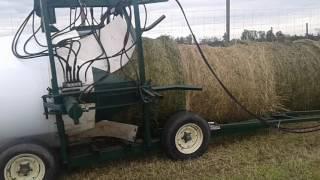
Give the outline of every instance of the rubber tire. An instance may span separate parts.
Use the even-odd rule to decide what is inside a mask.
[[[162,134],[162,147],[168,156],[170,158],[174,160],[185,160],[197,158],[201,156],[207,151],[211,135],[210,130],[209,124],[203,119],[199,116],[193,113],[189,112],[179,112],[175,114],[165,123],[164,130]],[[199,126],[201,129],[203,133],[203,140],[202,144],[199,149],[195,152],[191,154],[184,154],[179,151],[176,147],[175,140],[175,138],[177,131],[184,125],[189,123],[193,123]]]
[[[16,156],[20,154],[24,154],[26,153],[35,155],[42,159],[45,165],[46,169],[44,180],[55,180],[57,175],[58,170],[57,172],[58,167],[57,166],[57,162],[52,153],[46,148],[40,145],[32,143],[22,143],[11,146],[0,153],[0,180],[4,180],[4,171],[5,167],[9,160]]]

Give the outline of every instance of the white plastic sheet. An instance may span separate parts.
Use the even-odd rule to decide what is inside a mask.
[[[49,65],[49,58],[45,57],[27,60],[21,60],[14,57],[11,51],[11,45],[13,37],[0,37],[0,82],[1,86],[0,91],[0,141],[10,138],[50,133],[56,131],[54,116],[50,116],[49,120],[45,119],[41,96],[47,93],[46,89],[51,86],[50,82],[51,76]],[[101,36],[102,42],[108,54],[112,55],[118,51],[123,47],[123,39],[127,29],[125,21],[121,17],[116,17],[110,24],[101,30]],[[78,58],[81,60],[77,63],[83,62],[95,56],[101,52],[92,36],[80,40],[82,44],[81,51]],[[120,68],[120,57],[111,59],[111,72]],[[107,66],[105,61],[101,61],[92,65],[105,71]],[[57,62],[57,70],[59,77],[59,84],[61,85],[63,81],[62,70]],[[35,45],[31,45],[27,47],[33,52],[40,49]],[[87,84],[93,81],[91,71],[89,71]],[[127,47],[132,45],[132,38],[130,37]],[[125,56],[122,63],[125,64],[128,60]],[[81,74],[81,79],[85,78],[83,70]],[[60,55],[65,55],[63,51],[59,51]],[[133,49],[127,53],[131,56]]]

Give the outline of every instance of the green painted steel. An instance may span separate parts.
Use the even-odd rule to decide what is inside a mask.
[[[200,87],[189,85],[170,85],[168,86],[152,87],[153,90],[159,92],[165,91],[176,90],[181,90],[196,91],[202,91],[202,88]]]
[[[43,96],[44,106],[44,110],[47,116],[50,114],[55,114],[60,143],[60,154],[63,163],[69,167],[74,167],[85,166],[108,160],[114,160],[129,156],[141,155],[151,150],[159,150],[160,144],[159,138],[161,134],[161,129],[151,129],[151,117],[153,112],[150,105],[156,100],[161,98],[161,91],[182,90],[199,91],[203,88],[187,85],[172,85],[157,87],[150,84],[145,75],[145,69],[142,39],[142,32],[140,20],[139,4],[145,4],[163,2],[168,0],[80,0],[35,0],[35,8],[42,19],[43,29],[45,31],[48,48],[52,80],[51,79],[52,87],[48,94]],[[55,19],[54,8],[65,8],[80,7],[79,1],[87,7],[113,7],[120,6],[121,10],[128,6],[133,6],[135,18],[135,28],[130,27],[132,35],[136,41],[136,49],[138,57],[138,62],[139,78],[135,81],[128,81],[116,76],[112,74],[94,86],[95,90],[82,99],[85,103],[96,103],[96,107],[90,107],[96,110],[98,116],[100,111],[112,114],[116,112],[118,108],[126,108],[132,106],[142,106],[143,116],[141,120],[143,135],[138,143],[131,143],[112,145],[102,148],[100,148],[93,144],[84,147],[87,151],[83,153],[81,148],[70,144],[66,134],[62,115],[67,114],[77,122],[82,113],[78,99],[84,91],[59,92],[55,62],[51,34],[52,30],[51,25]],[[269,116],[268,122],[272,124],[316,121],[320,121],[320,111],[305,111],[301,112],[293,112]],[[228,132],[251,131],[255,129],[267,127],[258,120],[250,120],[250,121],[220,125],[221,130],[213,131],[213,134],[224,134]],[[99,79],[104,76],[105,72],[101,70],[93,69],[95,82]],[[129,25],[129,17],[125,12],[125,19]],[[152,138],[152,130],[157,133]],[[54,99],[53,103],[47,99]]]
[[[266,119],[269,125],[279,126],[279,127],[284,124],[289,124],[307,122],[320,122],[320,111],[316,110],[317,111],[300,111],[292,112],[280,113],[272,115],[267,118]],[[262,124],[261,121],[260,121],[256,119],[252,119],[247,121],[234,123],[223,124],[219,125],[222,129],[214,132],[212,133],[215,134],[225,134],[243,132],[249,132],[255,129],[266,128],[270,127],[266,124]]]
[[[98,151],[80,154],[71,155],[70,158],[70,162],[69,167],[72,168],[81,167],[85,167],[97,164],[98,163],[103,163],[109,161],[116,160],[124,158],[133,157],[137,157],[146,155],[148,152],[152,151],[152,152],[161,150],[160,149],[160,141],[159,139],[157,140],[153,140],[150,147],[149,146],[149,151],[146,151],[145,146],[144,144],[132,144],[128,145],[116,146],[110,148],[104,149],[102,149]]]
[[[127,1],[113,0],[35,0],[35,9],[38,15],[42,17],[43,29],[46,35],[49,53],[49,57],[51,66],[52,82],[52,89],[48,95],[43,96],[44,106],[46,114],[55,114],[60,143],[61,156],[63,163],[67,165],[86,163],[90,161],[94,162],[103,159],[112,159],[116,157],[121,157],[127,154],[132,154],[141,153],[154,148],[157,143],[153,143],[151,135],[150,118],[151,111],[150,104],[156,98],[160,98],[160,95],[155,91],[176,90],[192,90],[197,88],[194,87],[178,85],[174,86],[152,88],[152,85],[146,82],[143,49],[139,7],[140,4],[145,4],[163,2],[168,0],[129,0]],[[139,72],[139,78],[136,82],[124,81],[115,76],[111,75],[103,83],[99,83],[94,86],[96,90],[88,95],[84,100],[88,103],[92,102],[95,103],[103,97],[108,97],[103,106],[92,107],[97,110],[106,110],[110,109],[109,113],[120,107],[124,107],[134,105],[143,105],[143,118],[141,119],[143,124],[143,143],[139,145],[135,144],[134,146],[120,148],[109,151],[99,153],[99,157],[96,157],[96,153],[92,152],[87,156],[70,156],[70,145],[65,130],[62,114],[68,114],[77,123],[82,114],[82,110],[76,98],[83,93],[82,91],[66,92],[59,92],[59,88],[57,78],[51,35],[53,29],[51,25],[55,23],[55,8],[66,8],[83,7],[113,7],[124,8],[127,6],[133,6],[135,18],[135,28],[130,27],[132,35],[136,40],[136,51],[138,52]],[[54,99],[54,103],[49,103],[48,99]],[[125,13],[125,18],[128,23],[128,15]],[[96,71],[98,76],[103,72]]]
[[[54,55],[53,50],[53,46],[51,36],[51,30],[49,22],[51,22],[52,17],[51,19],[49,16],[49,10],[47,4],[47,0],[41,0],[40,3],[41,10],[41,14],[43,26],[44,32],[45,30],[47,44],[48,48],[49,57],[52,80],[51,79],[52,85],[52,94],[56,96],[59,95],[59,89],[56,71]],[[67,148],[68,145],[67,140],[65,133],[64,123],[61,114],[56,114],[56,122],[60,141],[61,147],[60,149],[62,161],[65,163],[69,162],[68,161]],[[54,98],[54,103],[58,104],[62,103],[60,98]]]
[[[75,124],[79,124],[80,123],[79,120],[81,117],[83,113],[83,109],[82,108],[75,97],[69,96],[63,99],[65,109],[70,118],[74,120]]]
[[[138,0],[133,0],[134,13],[135,21],[136,40],[137,44],[138,59],[139,75],[140,85],[146,85],[145,69],[144,56],[143,48],[142,35],[141,25],[140,20],[140,16]],[[149,149],[151,146],[151,140],[152,140],[151,136],[151,132],[150,127],[151,129],[150,122],[150,108],[149,104],[145,103],[143,103],[142,112],[143,110],[143,118],[144,140],[146,148]]]
[[[58,83],[57,78],[55,62],[53,50],[53,46],[51,36],[50,23],[49,25],[50,19],[47,4],[47,0],[41,0],[40,2],[42,17],[43,27],[46,35],[46,39],[48,47],[48,51],[49,55],[50,65],[52,80],[52,92],[54,95],[58,95],[59,93]]]
[[[128,6],[132,5],[132,0],[79,0],[48,0],[48,7],[53,8],[68,8],[81,7],[81,4],[83,4],[87,7],[115,7],[120,5],[123,6]],[[155,3],[166,2],[169,0],[138,0],[137,3],[140,4],[150,4]],[[34,0],[35,6],[35,7],[39,7],[40,1],[43,1],[41,0]]]
[[[143,46],[142,37],[142,33],[140,19],[140,14],[139,9],[138,0],[133,0],[134,13],[135,21],[136,40],[137,44],[137,48],[136,49],[138,53],[139,73],[139,79],[141,84],[139,85],[145,85],[146,78],[145,75],[145,70],[144,57]]]

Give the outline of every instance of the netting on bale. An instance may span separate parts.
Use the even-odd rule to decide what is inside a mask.
[[[320,108],[320,83],[317,81],[320,76],[320,43],[311,41],[301,41],[292,43],[250,43],[225,47],[214,47],[204,46],[202,47],[210,63],[228,88],[248,109],[258,115],[289,110],[308,110]],[[241,109],[230,99],[210,73],[208,69],[203,62],[195,46],[191,45],[179,45],[167,38],[159,38],[154,40],[150,39],[144,39],[144,46],[146,70],[147,79],[151,79],[153,85],[160,85],[183,84],[196,85],[202,87],[204,91],[180,92],[169,92],[164,94],[164,99],[161,100],[158,109],[158,118],[161,125],[172,114],[178,110],[185,109],[198,114],[209,121],[214,121],[220,123],[226,123],[247,120],[251,117]],[[136,78],[135,69],[137,69],[137,59],[135,55],[131,62],[118,72],[120,74],[126,74],[126,77]]]

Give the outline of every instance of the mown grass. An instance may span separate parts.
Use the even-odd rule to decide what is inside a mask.
[[[83,169],[78,169],[63,176],[62,179],[67,180],[82,180],[133,179],[234,179],[238,180],[247,179],[273,179],[288,180],[309,179],[320,180],[320,132],[308,134],[289,134],[280,132],[273,130],[264,130],[257,132],[243,135],[235,135],[227,137],[218,137],[213,139],[213,143],[210,146],[208,152],[202,157],[198,159],[187,161],[172,161],[166,158],[164,154],[158,153],[146,157],[110,162],[98,167]]]

